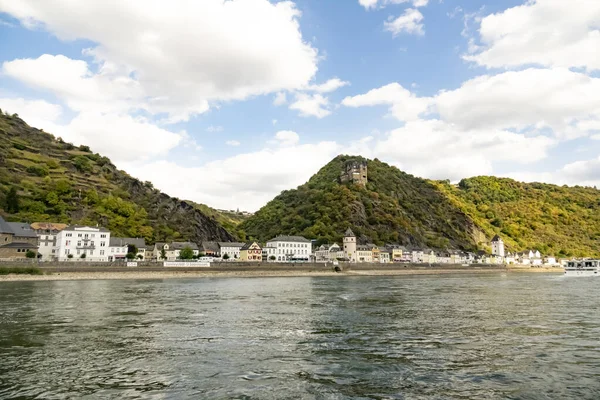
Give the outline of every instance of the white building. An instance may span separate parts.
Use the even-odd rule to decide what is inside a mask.
[[[110,232],[107,228],[72,225],[67,227],[58,233],[56,239],[56,249],[55,254],[59,261],[78,260],[92,262],[104,262],[108,261],[108,251],[110,240]]]
[[[277,247],[273,246],[266,246],[262,248],[262,255],[263,261],[272,262],[277,262]]]
[[[358,259],[357,254],[357,241],[355,235],[349,227],[344,235],[343,242],[343,250],[346,256],[345,258],[349,259],[352,262],[357,262]]]
[[[57,234],[68,226],[66,225],[68,224],[41,222],[31,224],[31,229],[35,232],[39,239],[39,243],[38,254],[41,255],[41,261],[53,261],[56,257]]]
[[[492,254],[500,257],[504,257],[505,255],[504,243],[501,238],[497,235],[492,239],[491,246],[492,244]]]
[[[373,254],[372,250],[373,249],[368,246],[364,245],[358,245],[360,246],[356,246],[356,250],[355,253],[356,261],[362,263],[372,263],[373,261]]]
[[[241,248],[245,245],[245,243],[233,242],[220,242],[218,243],[220,250],[220,255],[222,259],[226,253],[229,260],[238,260],[240,257],[240,252]]]
[[[286,236],[280,235],[266,242],[266,247],[277,248],[276,257],[278,262],[308,262],[310,259],[312,251],[312,246],[310,240],[300,236]]]
[[[145,253],[146,247],[144,238],[123,238],[111,237],[108,251],[109,261],[124,260],[129,252],[129,246],[134,246],[137,250],[135,256],[136,260],[145,260]]]
[[[199,249],[197,244],[189,242],[170,242],[172,243],[156,242],[151,254],[152,259],[160,261],[174,261],[180,259],[180,253],[184,248],[189,247],[193,252],[194,257],[199,255]],[[164,251],[164,257],[162,256]]]
[[[335,261],[339,259],[347,259],[347,256],[340,246],[335,243],[331,246],[325,245],[321,245],[315,252],[315,262],[331,262]]]

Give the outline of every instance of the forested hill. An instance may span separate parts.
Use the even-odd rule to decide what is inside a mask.
[[[489,250],[489,240],[497,233],[503,238],[509,251],[520,251],[531,248],[559,256],[584,255],[600,255],[600,191],[592,188],[570,187],[534,183],[528,184],[504,178],[480,177],[465,179],[457,186],[445,181],[430,181],[415,177],[377,160],[367,160],[360,157],[338,156],[324,167],[305,184],[293,190],[284,191],[240,226],[248,235],[263,240],[278,234],[296,234],[318,239],[322,243],[340,242],[346,228],[351,227],[362,242],[373,242],[377,244],[398,243],[409,246],[473,250],[478,249]],[[340,184],[339,176],[347,160],[365,160],[368,165],[368,182],[365,188],[355,184]]]
[[[9,116],[0,111],[0,213],[9,220],[29,222],[44,221],[99,225],[109,228],[115,236],[144,237],[147,242],[178,240],[190,240],[198,243],[205,240],[226,241],[234,238],[215,219],[206,215],[195,205],[171,197],[154,188],[150,182],[142,182],[117,169],[108,158],[95,154],[86,146],[76,147],[40,130],[30,127],[16,115]]]

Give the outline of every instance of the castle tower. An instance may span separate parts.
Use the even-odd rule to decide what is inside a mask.
[[[356,237],[350,228],[348,228],[344,235],[343,244],[343,249],[344,253],[348,259],[352,262],[356,262],[357,256],[356,252],[357,248]]]
[[[501,238],[497,235],[492,239],[491,245],[492,243],[492,254],[497,256],[504,257],[505,253],[504,244]]]
[[[362,186],[366,186],[367,180],[367,165],[366,161],[349,160],[344,166],[342,170],[340,175],[340,179],[341,183],[351,182]]]

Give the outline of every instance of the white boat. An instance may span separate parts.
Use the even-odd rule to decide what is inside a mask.
[[[573,261],[568,261],[565,267],[565,276],[600,276],[600,260],[584,260],[580,261],[572,260]]]

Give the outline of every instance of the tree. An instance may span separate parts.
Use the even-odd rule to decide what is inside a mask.
[[[9,191],[6,197],[5,202],[5,210],[9,213],[18,213],[20,208],[19,201],[19,197],[17,192],[17,188],[14,186],[12,186]]]
[[[138,254],[137,257],[137,259],[142,260],[143,258],[144,257],[140,254]]]
[[[166,251],[164,248],[160,250],[160,255],[162,259],[166,259]]]
[[[136,245],[131,244],[129,245],[128,246],[128,253],[133,253],[134,255],[137,254],[138,250]]]
[[[72,259],[73,258],[73,254],[68,254],[67,257],[68,259]]]
[[[223,260],[228,260],[230,258],[228,254],[224,254],[222,257]]]
[[[86,253],[82,253],[84,254],[81,254],[80,258],[83,259],[87,258],[86,257]]]
[[[36,257],[36,253],[34,251],[30,250],[29,249],[26,253],[26,257],[31,259]]]
[[[129,260],[133,260],[136,256],[136,254],[131,252],[129,252],[126,254],[126,258]]]
[[[180,252],[179,258],[181,259],[188,260],[193,258],[194,257],[194,253],[192,249],[188,246],[185,246]]]
[[[275,261],[276,260],[276,256],[272,255],[268,258],[272,261]]]

